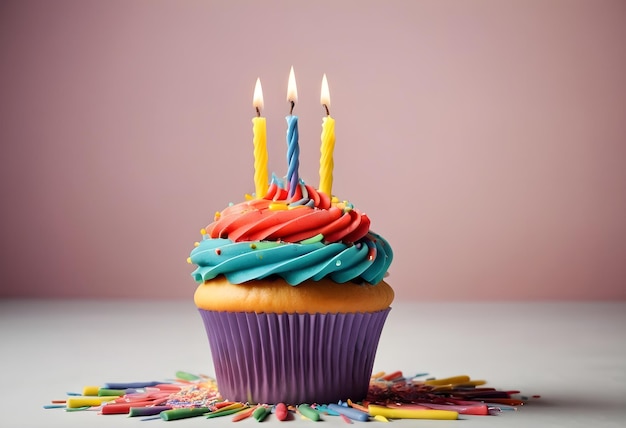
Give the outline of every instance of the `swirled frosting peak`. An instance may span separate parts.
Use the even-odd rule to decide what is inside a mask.
[[[364,281],[375,285],[383,279],[393,258],[391,247],[385,239],[371,231],[369,218],[348,202],[329,197],[300,181],[295,194],[289,199],[281,180],[274,176],[267,193],[262,199],[252,199],[236,204],[232,204],[215,215],[214,221],[201,231],[203,238],[191,252],[189,262],[198,266],[192,275],[198,283],[224,274],[229,281],[236,284],[277,274],[293,286],[310,279],[316,281],[328,277],[339,283],[350,281]]]

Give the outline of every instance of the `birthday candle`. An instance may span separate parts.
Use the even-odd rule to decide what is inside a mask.
[[[254,91],[253,101],[253,105],[258,116],[252,119],[253,125],[253,133],[254,155],[255,161],[254,166],[255,170],[254,177],[256,198],[261,198],[266,194],[268,187],[268,178],[267,165],[268,157],[266,143],[266,118],[261,116],[261,111],[263,107],[263,97],[261,83],[259,78],[257,78]]]
[[[323,77],[320,101],[326,112],[326,117],[323,118],[321,141],[321,153],[319,174],[320,178],[319,190],[329,196],[332,196],[332,187],[334,162],[333,158],[333,154],[335,142],[335,121],[329,114],[330,100],[329,90],[326,76],[324,73]]]
[[[298,185],[299,177],[298,168],[299,170],[299,144],[298,121],[298,117],[293,114],[293,109],[297,100],[297,89],[293,67],[292,66],[289,75],[287,100],[290,104],[290,113],[286,118],[288,126],[286,138],[288,148],[287,152],[288,170],[287,174],[288,190],[288,195],[290,199],[294,195]]]

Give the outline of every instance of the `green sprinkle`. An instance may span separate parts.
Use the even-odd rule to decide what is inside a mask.
[[[311,244],[319,242],[323,240],[324,236],[322,234],[318,234],[310,238],[300,241],[300,244]]]
[[[90,406],[85,406],[83,407],[72,408],[68,408],[64,409],[68,412],[81,411],[87,410],[91,408]]]
[[[98,396],[121,396],[126,394],[126,390],[117,389],[113,389],[101,388],[98,391]]]
[[[320,420],[320,416],[318,412],[317,412],[313,409],[307,404],[300,404],[298,407],[298,411],[304,416],[313,421],[318,421]]]
[[[210,411],[210,409],[206,407],[200,407],[196,408],[182,408],[163,411],[160,414],[161,419],[168,421],[181,419],[194,417],[203,415]]]
[[[212,418],[224,416],[234,414],[247,409],[246,405],[245,407],[240,407],[232,409],[225,410],[221,410],[206,414],[207,418]]]
[[[175,375],[178,379],[186,380],[191,381],[200,379],[199,376],[186,372],[182,371],[177,371]]]
[[[260,407],[256,408],[252,415],[258,422],[262,422],[267,416],[271,411],[270,409],[262,406]]]

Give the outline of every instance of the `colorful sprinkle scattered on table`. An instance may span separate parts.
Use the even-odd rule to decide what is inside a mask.
[[[83,387],[82,394],[67,392],[67,398],[51,400],[51,404],[43,405],[44,409],[63,409],[68,412],[94,410],[103,415],[122,414],[132,417],[141,417],[145,420],[158,419],[168,421],[202,416],[209,419],[229,416],[232,421],[236,422],[250,417],[260,422],[270,417],[280,421],[295,420],[295,414],[310,421],[322,421],[327,417],[339,417],[349,424],[373,420],[383,422],[395,419],[462,419],[465,415],[480,416],[494,415],[504,411],[516,410],[530,400],[540,398],[536,394],[530,398],[512,390],[501,390],[486,386],[486,381],[472,379],[468,376],[462,375],[445,378],[429,378],[425,372],[406,378],[401,371],[376,373],[372,375],[366,400],[354,402],[349,398],[338,403],[258,404],[232,402],[222,399],[214,378],[178,371],[172,381],[109,383],[99,386],[89,385]]]

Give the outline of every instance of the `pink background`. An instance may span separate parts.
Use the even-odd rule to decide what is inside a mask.
[[[355,204],[373,218],[373,230],[389,238],[397,255],[388,277],[399,298],[438,300],[626,299],[626,1],[170,1],[3,1],[0,5],[0,156],[2,296],[115,297],[191,297],[195,287],[185,258],[215,211],[253,191],[252,97],[255,78],[263,80],[271,171],[286,174],[286,89],[289,66],[295,67],[299,96],[295,111],[300,117],[301,177],[317,186],[322,109],[318,99],[322,74],[328,75],[337,133],[334,194]]]

